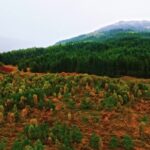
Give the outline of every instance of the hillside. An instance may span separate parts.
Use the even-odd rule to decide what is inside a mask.
[[[114,38],[116,38],[116,36],[120,36],[120,33],[131,34],[141,33],[146,32],[150,32],[150,21],[121,21],[114,24],[110,25],[107,26],[90,33],[82,35],[65,40],[57,42],[56,44],[62,44],[78,42],[98,42],[103,41],[107,39]],[[124,36],[124,34],[121,34],[121,36]]]
[[[142,77],[150,77],[150,32],[134,33],[130,33],[122,32],[114,37],[100,42],[85,42],[71,43],[60,45],[56,45],[46,48],[34,48],[16,51],[5,53],[0,54],[0,61],[6,64],[18,65],[19,69],[26,71],[27,68],[30,68],[32,72],[70,72],[85,73],[101,75],[114,76],[125,76],[123,75]]]
[[[116,24],[105,27],[90,34],[71,39],[46,48],[32,48],[17,50],[0,54],[0,150],[150,150],[150,108],[150,41],[149,22],[134,22],[120,22]]]
[[[125,79],[102,77],[84,74],[69,74],[65,73],[57,74],[26,74],[22,72],[14,72],[10,74],[0,74],[0,128],[1,126],[0,135],[0,148],[3,150],[69,150],[98,150],[96,149],[113,150],[115,149],[120,150],[146,150],[150,149],[149,140],[150,132],[150,119],[149,115],[150,111],[149,109],[150,105],[150,81],[141,79],[141,80],[133,78],[131,79]]]

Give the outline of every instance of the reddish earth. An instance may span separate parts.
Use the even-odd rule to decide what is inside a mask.
[[[0,125],[1,130],[0,133],[0,140],[3,136],[8,138],[7,150],[10,150],[14,141],[17,137],[19,133],[23,131],[24,126],[29,123],[31,118],[37,118],[39,123],[44,122],[48,122],[51,126],[54,122],[59,121],[67,123],[68,125],[73,124],[77,125],[81,129],[84,134],[83,138],[82,143],[76,146],[76,150],[91,150],[88,146],[90,135],[94,132],[101,136],[103,141],[102,146],[102,150],[109,150],[109,141],[112,136],[115,135],[120,138],[127,134],[132,136],[134,140],[135,146],[134,150],[150,150],[150,123],[144,125],[143,132],[141,137],[140,127],[141,125],[139,119],[144,116],[150,114],[150,101],[140,100],[136,102],[136,104],[130,107],[124,107],[111,111],[102,110],[100,111],[92,110],[88,111],[66,109],[61,100],[55,97],[50,97],[56,105],[56,112],[49,111],[43,110],[33,109],[26,118],[18,123],[8,123],[6,117],[4,123]],[[15,71],[17,71],[17,68],[12,66],[4,66],[0,67],[0,71],[8,73]],[[50,142],[47,146],[45,150],[58,150],[57,146]],[[136,80],[134,81],[142,80],[146,82],[150,81],[145,79],[140,79],[129,77],[122,77],[123,80]],[[92,94],[93,99],[104,97],[102,92],[99,96],[94,94]],[[73,75],[77,75],[77,73],[59,73],[63,76]],[[87,117],[88,122],[84,122],[83,118]],[[71,113],[71,118],[68,118],[68,113]],[[30,72],[26,73],[22,72],[22,75],[28,74]],[[116,150],[124,150],[123,148],[119,148]],[[43,74],[38,74],[41,75]],[[88,90],[88,86],[87,89]]]
[[[18,69],[16,67],[9,65],[3,65],[5,66],[0,66],[0,72],[9,73],[16,71]]]
[[[121,138],[126,134],[130,135],[134,138],[135,148],[134,150],[150,150],[150,144],[146,144],[150,142],[149,138],[150,136],[150,128],[149,124],[148,124],[144,126],[143,137],[145,139],[141,139],[141,134],[139,130],[140,126],[139,118],[147,114],[150,114],[150,110],[148,108],[150,105],[150,101],[148,102],[139,101],[135,107],[127,108],[119,110],[119,109],[112,111],[105,111],[107,110],[99,111],[92,110],[90,111],[80,111],[82,110],[76,111],[72,111],[68,109],[64,109],[60,108],[61,109],[54,113],[54,112],[43,110],[42,111],[35,108],[33,109],[32,110],[27,118],[21,122],[17,123],[12,123],[10,124],[6,122],[3,124],[1,124],[1,130],[0,134],[0,138],[5,137],[7,137],[9,142],[6,150],[10,150],[10,146],[11,147],[14,140],[21,131],[23,131],[24,126],[29,123],[31,118],[37,118],[39,123],[43,122],[47,122],[51,125],[58,120],[67,123],[68,125],[73,124],[77,125],[82,131],[84,134],[84,136],[81,144],[77,145],[76,149],[79,150],[89,150],[91,149],[86,149],[86,144],[82,144],[87,142],[88,144],[91,133],[95,132],[96,133],[102,137],[103,141],[103,150],[109,150],[108,145],[109,145],[109,141],[112,136],[112,135],[116,135],[117,137]],[[56,145],[50,143],[46,146],[46,150],[57,150],[57,149]],[[88,122],[85,123],[83,120],[83,116],[88,118]],[[71,118],[68,119],[68,112],[71,113]],[[97,119],[100,120],[95,122],[94,118],[99,118]],[[57,101],[58,105],[59,106],[61,102]],[[118,150],[124,150],[123,148],[119,148]]]

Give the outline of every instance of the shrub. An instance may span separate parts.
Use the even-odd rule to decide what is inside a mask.
[[[23,147],[25,147],[31,145],[31,141],[27,138],[26,139],[23,135],[22,139],[22,143]]]
[[[109,144],[110,149],[117,149],[119,145],[119,139],[115,136],[113,136],[110,141]]]
[[[99,123],[100,121],[100,117],[98,116],[93,116],[92,119],[94,123]]]
[[[4,119],[4,115],[1,111],[0,113],[0,124],[3,123]]]
[[[86,116],[84,116],[81,118],[83,123],[88,123],[89,122],[89,118]]]
[[[91,148],[96,149],[94,150],[99,150],[100,148],[100,140],[101,140],[99,136],[94,133],[93,133],[90,138],[90,143],[89,143]]]
[[[20,117],[20,115],[18,111],[16,112],[15,113],[15,121],[18,122]]]
[[[21,141],[19,140],[17,140],[13,143],[12,150],[22,150],[23,149],[23,145]]]
[[[45,106],[44,100],[42,99],[40,99],[38,103],[38,107],[39,109],[43,109]]]
[[[34,146],[34,150],[44,150],[44,147],[41,141],[39,139],[35,142]]]
[[[65,124],[60,123],[56,123],[52,129],[51,131],[51,135],[54,141],[58,141],[57,140],[64,145],[63,146],[63,147],[67,147],[67,149],[72,148],[72,144],[75,143],[79,143],[82,139],[82,134],[79,128],[75,126],[69,127]]]
[[[65,92],[63,95],[63,100],[64,102],[68,102],[68,100],[71,96],[71,93],[69,92]]]
[[[139,83],[138,86],[140,90],[148,90],[148,88],[145,84]]]
[[[7,140],[4,138],[0,140],[0,150],[5,150],[6,148],[6,146]]]
[[[137,95],[137,97],[141,97],[143,94],[141,90],[138,90]]]
[[[140,118],[140,122],[142,122],[146,124],[149,123],[149,117],[145,115],[146,116],[144,116]]]
[[[80,106],[81,108],[82,109],[87,110],[88,109],[92,109],[92,104],[90,100],[91,99],[85,98],[87,99],[83,99]]]
[[[4,106],[2,105],[0,105],[0,112],[4,113]]]
[[[72,126],[70,130],[70,132],[73,144],[74,142],[79,143],[80,143],[82,139],[82,134],[80,130],[77,126]]]
[[[43,140],[47,139],[48,135],[49,129],[47,124],[41,124],[39,125],[28,125],[24,128],[24,132],[27,137],[32,140],[39,140],[37,139]]]
[[[116,107],[117,105],[117,101],[113,96],[109,96],[111,97],[108,97],[102,101],[102,106],[106,109],[112,109]]]
[[[47,109],[50,109],[55,110],[55,106],[56,107],[54,103],[50,100],[48,100],[45,105],[46,110]]]
[[[0,66],[3,66],[4,65],[1,61],[0,64]]]
[[[62,144],[59,146],[59,150],[74,150],[73,147]]]
[[[122,95],[123,99],[123,103],[124,105],[129,103],[130,100],[128,95],[129,94],[125,93]]]
[[[74,100],[70,99],[67,103],[67,107],[70,109],[75,109],[75,106],[76,104]]]
[[[15,116],[15,121],[17,122],[19,119],[19,114],[16,103],[13,107],[13,111]]]
[[[126,149],[124,150],[132,150],[134,146],[134,145],[133,141],[131,137],[127,135],[126,134],[123,138],[123,139],[122,143],[124,148]]]
[[[24,149],[25,150],[34,150],[32,146],[28,145],[26,145]]]
[[[144,94],[143,95],[145,99],[149,100],[150,98],[150,91],[148,90],[149,91],[144,91]]]

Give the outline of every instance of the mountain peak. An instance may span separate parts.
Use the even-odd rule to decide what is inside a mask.
[[[96,31],[107,31],[119,29],[126,30],[130,30],[137,31],[139,32],[144,31],[148,29],[149,29],[150,25],[150,21],[142,20],[144,21],[120,21],[114,24],[109,25],[98,30]]]
[[[111,38],[118,33],[125,32],[129,32],[129,31],[138,33],[145,32],[150,32],[150,21],[143,20],[141,21],[120,21],[116,23],[106,26],[95,31],[88,34],[81,35],[73,38],[61,41],[56,44],[63,44],[73,42],[78,42],[85,41],[83,42],[99,41],[103,39],[107,39],[111,37]]]

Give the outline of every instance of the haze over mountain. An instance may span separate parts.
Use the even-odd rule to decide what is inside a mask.
[[[124,36],[124,33],[130,34],[137,33],[150,32],[150,21],[122,21],[115,23],[101,28],[93,32],[86,34],[81,35],[70,39],[60,41],[55,44],[63,44],[73,42],[97,42],[112,38],[116,38],[119,34],[119,36]],[[23,49],[31,47],[38,46],[33,42],[26,41],[18,39],[8,38],[1,36],[0,37],[0,52],[8,51],[12,50]],[[39,44],[40,46],[40,43]]]
[[[33,45],[31,42],[18,39],[3,37],[4,36],[0,36],[0,52],[8,51],[13,50],[19,49],[22,48],[22,49],[25,48],[32,47]]]
[[[141,33],[142,34],[140,36],[146,36],[143,34],[142,33],[150,33],[150,21],[142,20],[144,21],[120,21],[116,23],[109,25],[103,27],[93,32],[86,34],[79,35],[79,36],[57,42],[56,45],[59,44],[63,44],[75,42],[98,42],[112,38],[117,38],[119,35],[119,38],[129,34],[132,35]],[[0,36],[0,52],[2,52],[10,50],[25,49],[25,48],[34,47],[33,45],[37,45],[33,43],[35,42],[31,42],[23,40],[11,38]],[[149,37],[149,34],[146,35]]]
[[[0,62],[7,64],[18,65],[19,69],[26,71],[27,68],[30,68],[32,72],[70,72],[85,73],[101,75],[114,76],[122,76],[124,75],[129,76],[146,77],[150,77],[150,32],[149,25],[150,27],[150,22],[146,21],[130,21],[128,22],[119,22],[115,24],[104,27],[91,33],[60,42],[55,45],[44,48],[30,48],[23,50],[13,51],[9,53],[0,54]]]
[[[133,33],[131,34],[135,33],[150,32],[150,21],[122,21],[118,22],[114,24],[106,26],[95,31],[90,33],[81,35],[76,37],[74,37],[70,39],[64,40],[57,43],[55,44],[61,44],[59,43],[63,44],[71,42],[82,42],[80,41],[86,42],[99,41],[105,39],[112,38],[118,34],[119,33]]]

